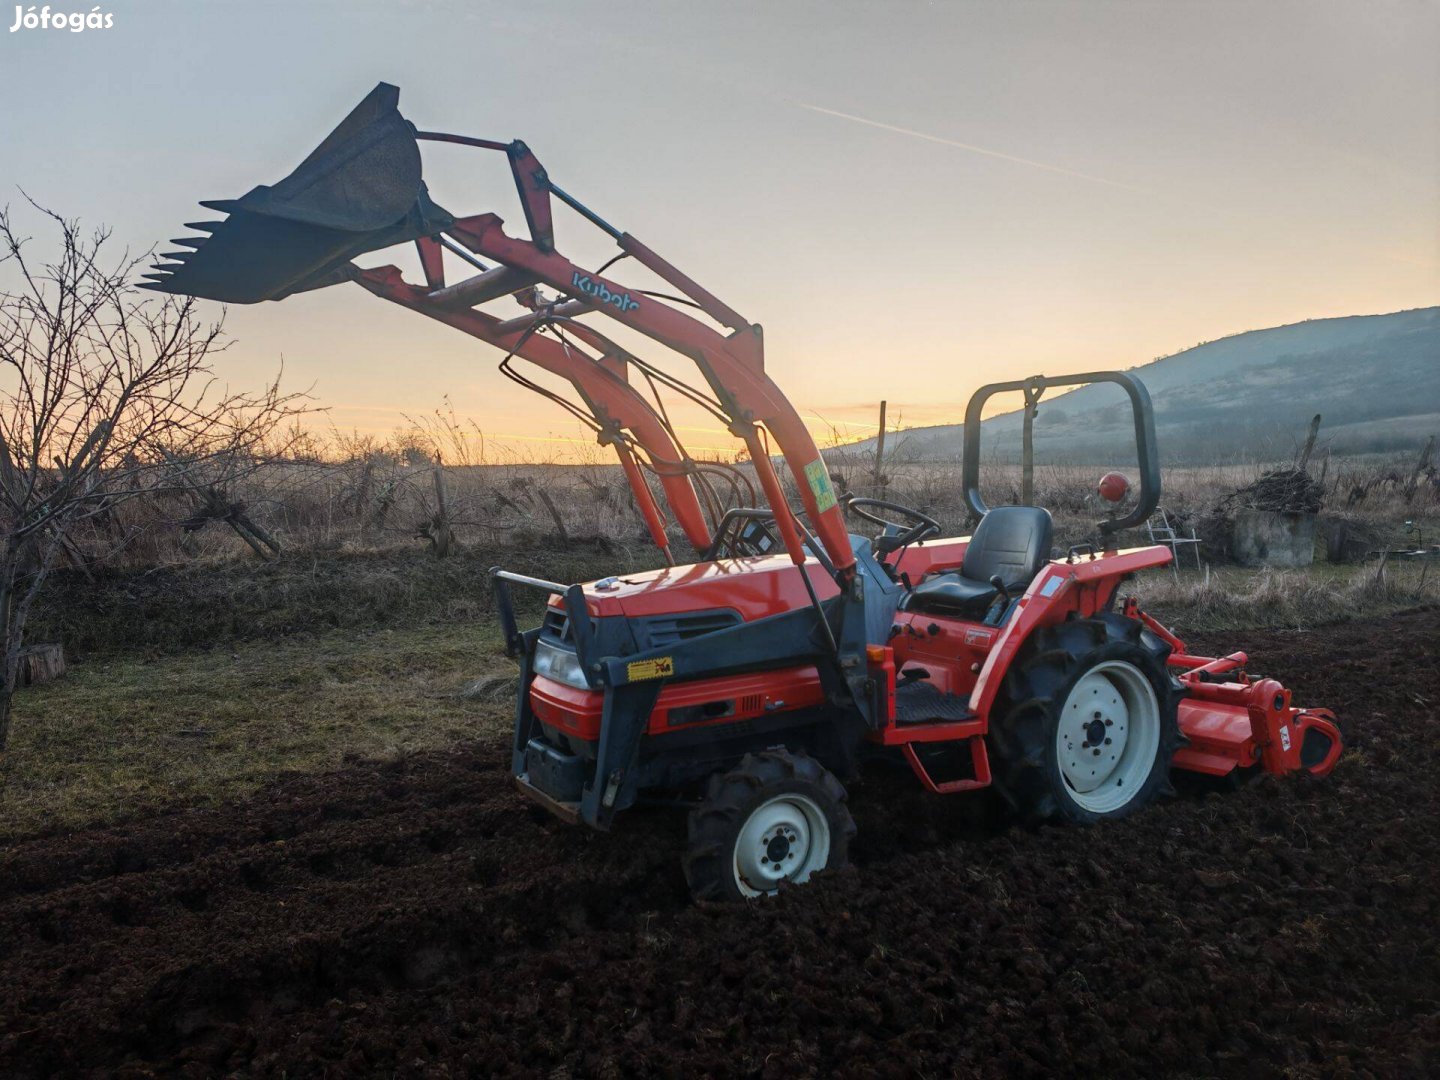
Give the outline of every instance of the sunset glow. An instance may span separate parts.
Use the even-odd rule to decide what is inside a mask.
[[[1439,300],[1440,8],[1415,3],[799,5],[723,4],[666,8],[620,2],[600,21],[575,4],[436,3],[398,5],[115,5],[114,27],[92,33],[0,36],[0,76],[9,88],[48,86],[43,106],[0,113],[4,178],[62,213],[109,225],[131,250],[162,249],[199,198],[232,197],[283,176],[377,79],[400,85],[402,110],[420,125],[496,138],[524,137],[559,183],[765,328],[768,368],[821,442],[874,435],[883,398],[891,428],[959,422],[968,394],[984,381],[1136,364],[1227,334],[1300,320],[1426,306]],[[327,425],[384,436],[446,401],[496,442],[564,455],[586,444],[559,410],[499,377],[494,354],[461,335],[343,286],[231,311],[223,375],[238,382],[284,365],[292,387],[312,386]],[[425,172],[434,198],[457,214],[494,211],[525,232],[502,159],[427,143]],[[581,266],[598,266],[614,249],[568,210],[556,220],[562,246]],[[703,454],[731,450],[729,435],[682,411],[675,418]],[[685,378],[694,370],[652,345],[643,354]],[[344,49],[331,45],[336,18],[344,22]],[[392,258],[415,279],[410,251]]]

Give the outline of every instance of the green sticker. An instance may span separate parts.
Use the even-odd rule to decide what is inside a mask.
[[[805,466],[804,471],[809,486],[815,499],[817,512],[824,513],[837,505],[837,500],[826,468],[822,460],[818,459]]]

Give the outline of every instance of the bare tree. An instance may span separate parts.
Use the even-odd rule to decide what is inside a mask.
[[[90,232],[31,202],[58,237],[58,253],[52,262],[29,258],[30,239],[19,234],[8,208],[0,210],[0,666],[0,751],[6,744],[21,651],[31,608],[60,558],[83,559],[76,537],[96,535],[95,527],[120,501],[217,487],[259,467],[266,457],[284,449],[285,422],[305,411],[303,395],[281,393],[278,377],[257,392],[234,392],[216,379],[211,360],[225,345],[221,322],[206,323],[197,316],[195,301],[149,297],[129,285],[141,259],[110,255],[108,231]]]

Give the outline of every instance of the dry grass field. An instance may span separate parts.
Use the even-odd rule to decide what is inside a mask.
[[[171,495],[128,502],[97,523],[79,547],[106,565],[133,569],[258,557],[224,521],[226,509],[238,509],[276,538],[285,554],[323,557],[425,546],[439,507],[435,473],[443,473],[447,521],[460,547],[502,547],[556,552],[597,545],[623,569],[656,561],[621,469],[598,456],[574,465],[527,461],[486,464],[468,462],[468,445],[452,427],[448,438],[413,431],[387,445],[368,443],[338,447],[351,456],[339,461],[316,455],[280,462],[253,473],[203,507],[197,495]],[[1413,520],[1424,534],[1440,540],[1440,474],[1432,463],[1417,472],[1414,453],[1319,459],[1309,470],[1326,491],[1321,524],[1344,520],[1359,543],[1378,549],[1414,542],[1405,525]],[[877,474],[873,458],[835,449],[825,453],[838,489],[908,504],[937,518],[950,534],[964,534],[968,522],[959,462],[887,463]],[[1096,480],[1112,466],[1103,463],[1037,464],[1034,478],[1035,502],[1052,510],[1058,547],[1094,539],[1094,523],[1109,510],[1095,492]],[[1204,534],[1223,498],[1283,462],[1256,461],[1242,464],[1164,468],[1162,508]],[[1020,501],[1020,467],[997,461],[983,468],[983,495],[991,506]],[[1205,561],[1224,562],[1223,546],[1206,536]],[[684,558],[684,538],[672,528],[677,557]],[[719,493],[726,506],[743,501],[723,489]],[[799,504],[792,478],[786,477],[790,495]]]

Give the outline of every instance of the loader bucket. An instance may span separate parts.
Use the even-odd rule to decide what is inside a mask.
[[[180,238],[173,242],[191,250],[164,253],[171,263],[157,263],[144,288],[235,303],[281,299],[293,293],[337,283],[348,278],[347,265],[355,256],[438,232],[450,224],[453,218],[429,199],[421,174],[421,160],[412,125],[398,112],[398,88],[381,82],[293,172],[273,186],[258,186],[237,200],[205,201],[201,205],[230,215],[222,221],[187,224],[211,235]]]

